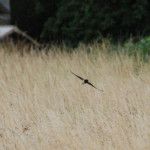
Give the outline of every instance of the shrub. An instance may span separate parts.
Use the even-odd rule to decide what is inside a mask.
[[[131,55],[136,55],[138,54],[141,58],[142,60],[147,61],[148,61],[148,60],[150,53],[150,36],[146,36],[146,37],[141,39],[140,41],[135,43],[131,42],[132,43],[128,43],[125,45],[125,49],[127,49],[130,56]]]
[[[88,43],[94,40],[99,40],[100,36],[106,37],[110,35],[115,39],[124,39],[129,38],[130,34],[135,35],[140,35],[138,34],[147,35],[150,33],[150,23],[149,16],[150,2],[147,0],[133,0],[135,1],[127,0],[98,0],[100,1],[94,0],[58,0],[49,0],[45,1],[41,0],[26,0],[22,1],[18,0],[11,0],[12,8],[12,22],[17,25],[22,29],[26,31],[31,35],[42,40],[47,41],[56,41],[60,42],[64,41],[73,45],[76,45],[80,42]]]

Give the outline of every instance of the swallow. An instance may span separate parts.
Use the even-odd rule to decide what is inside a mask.
[[[89,79],[85,79],[77,75],[71,71],[70,70],[71,73],[83,81],[82,85],[83,84],[88,84],[98,90],[102,91],[104,90],[101,90],[96,87],[91,83],[87,80]]]

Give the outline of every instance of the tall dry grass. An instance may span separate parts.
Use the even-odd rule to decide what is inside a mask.
[[[101,47],[97,46],[86,47],[81,46],[73,53],[60,52],[58,47],[52,47],[48,55],[43,52],[39,53],[31,52],[22,54],[16,51],[16,47],[12,45],[0,48],[0,149],[15,150],[102,150],[150,150],[150,63],[145,64],[139,61],[135,62],[134,59],[130,58],[126,55],[116,55],[108,56],[105,51],[107,51],[107,45],[103,44]],[[68,70],[71,70],[77,74],[87,78],[97,87],[105,91],[101,92],[87,85],[82,85],[80,80],[71,74]],[[86,49],[90,50],[91,54],[85,53]]]

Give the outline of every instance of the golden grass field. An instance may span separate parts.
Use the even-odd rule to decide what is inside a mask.
[[[22,55],[17,51],[15,46],[11,45],[7,47],[0,46],[0,150],[149,150],[150,148],[150,63],[143,63],[138,60],[136,61],[131,57],[119,54],[107,55],[107,45],[96,46],[91,46],[87,47],[82,45],[72,53],[60,52],[60,48],[56,46],[52,47],[47,55],[43,52],[35,53],[34,51],[26,52]],[[71,74],[69,70],[83,77],[88,78],[97,88],[104,90],[102,93],[88,85],[82,85],[80,80]],[[92,52],[89,54],[85,52],[87,48]]]

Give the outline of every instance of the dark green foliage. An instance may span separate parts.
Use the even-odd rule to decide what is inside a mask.
[[[128,43],[125,45],[125,49],[128,50],[128,54],[131,55],[136,55],[134,56],[138,55],[140,56],[142,60],[147,61],[148,61],[148,59],[150,55],[150,36],[148,36],[144,38],[139,41],[140,42],[135,43],[131,42],[132,43]]]
[[[12,10],[12,19],[13,23],[17,24],[20,28],[26,31],[31,35],[45,41],[53,41],[60,42],[64,41],[69,44],[76,45],[80,42],[88,43],[94,40],[99,40],[100,35],[101,36],[105,37],[109,35],[113,37],[113,39],[123,39],[128,38],[131,34],[135,36],[138,35],[148,35],[150,32],[150,21],[149,17],[150,3],[148,0],[81,0],[33,0],[22,0],[24,1],[16,0],[11,0]]]
[[[38,22],[38,17],[35,12],[35,6],[34,8],[36,0],[12,0],[10,1],[11,5],[11,15],[12,23],[16,25],[20,28],[25,31],[31,35],[37,36],[39,36],[37,35],[41,33],[38,33],[38,30],[41,30],[42,32],[42,29],[37,22]]]

